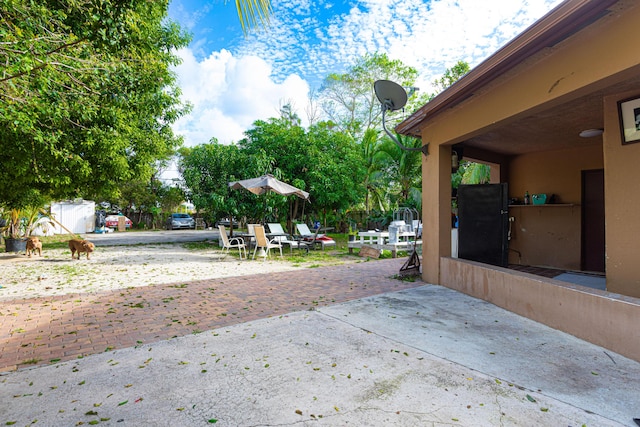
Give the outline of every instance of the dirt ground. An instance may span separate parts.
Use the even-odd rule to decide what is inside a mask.
[[[200,280],[204,279],[283,271],[308,267],[309,265],[291,262],[273,255],[266,262],[261,259],[239,261],[236,252],[224,257],[218,248],[199,250],[186,249],[182,244],[151,244],[136,246],[113,246],[97,247],[88,261],[85,254],[81,254],[80,260],[72,260],[69,249],[44,250],[42,257],[35,255],[30,258],[25,256],[5,253],[0,254],[0,300],[80,293],[94,293],[124,288]]]

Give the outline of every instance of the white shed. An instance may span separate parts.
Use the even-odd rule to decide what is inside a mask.
[[[55,234],[68,234],[69,232],[81,234],[95,231],[95,202],[81,199],[75,199],[77,200],[57,202],[51,204],[51,215],[56,221],[60,223],[55,225]],[[61,223],[64,227],[60,227]]]

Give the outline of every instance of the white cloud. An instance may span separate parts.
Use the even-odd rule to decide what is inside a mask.
[[[244,138],[243,132],[250,128],[255,120],[265,120],[278,115],[279,107],[285,103],[290,103],[301,112],[308,101],[309,85],[297,75],[290,75],[280,83],[276,83],[273,78],[271,65],[257,56],[244,56],[237,58],[227,51],[215,52],[199,63],[190,49],[183,49],[178,53],[184,62],[175,69],[184,99],[192,104],[193,110],[191,114],[180,119],[173,127],[176,133],[185,137],[185,146],[192,146],[208,142],[212,138],[217,138],[220,143],[228,144]]]
[[[274,10],[269,31],[256,30],[233,46],[233,53],[223,49],[202,57],[201,52],[207,38],[195,40],[190,48],[179,51],[184,63],[176,68],[185,99],[194,104],[193,112],[179,121],[174,127],[175,132],[184,136],[187,146],[207,143],[213,136],[223,143],[238,141],[255,120],[276,117],[282,103],[291,102],[304,123],[309,87],[317,88],[324,77],[333,72],[342,73],[358,58],[367,53],[381,52],[419,70],[420,76],[417,84],[425,91],[431,91],[430,83],[458,61],[463,60],[474,66],[493,53],[562,0],[443,0],[421,1],[391,0],[354,0],[352,8],[342,15],[335,14],[330,1],[281,0],[272,2]],[[331,9],[330,16],[322,15]]]
[[[344,59],[347,64],[366,53],[385,52],[393,59],[398,59],[407,65],[417,68],[420,73],[419,84],[431,82],[459,60],[464,60],[474,66],[489,56],[562,0],[532,0],[528,1],[506,0],[436,0],[429,2],[409,2],[402,0],[367,0],[359,2],[348,14],[334,18],[325,31],[321,44],[317,46],[317,59],[324,62],[337,58]]]

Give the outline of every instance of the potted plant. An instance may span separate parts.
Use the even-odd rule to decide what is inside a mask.
[[[39,214],[47,214],[44,210],[40,208],[29,207],[24,209],[15,208],[5,211],[4,220],[4,224],[0,229],[4,239],[6,252],[26,252],[26,242],[28,237],[30,237],[35,227],[35,223],[38,219]]]
[[[3,219],[2,235],[4,239],[6,252],[17,252],[26,251],[26,238],[22,225],[21,209],[10,209],[5,213],[5,217]]]
[[[358,231],[357,224],[350,222],[349,221],[348,240],[350,242],[352,242],[356,240],[356,236],[358,235]]]

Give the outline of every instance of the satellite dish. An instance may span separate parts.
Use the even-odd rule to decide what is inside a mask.
[[[407,147],[404,145],[387,129],[385,119],[387,111],[395,111],[403,108],[406,104],[408,99],[408,95],[403,87],[396,83],[388,80],[379,80],[374,83],[374,90],[378,99],[381,104],[383,129],[392,140],[402,149],[408,151],[422,151],[424,155],[428,155],[428,143],[421,147]],[[418,88],[411,88],[412,93]]]
[[[379,101],[382,105],[382,108],[391,111],[402,109],[406,105],[408,97],[404,88],[397,83],[387,80],[379,80],[374,83],[374,90]]]

